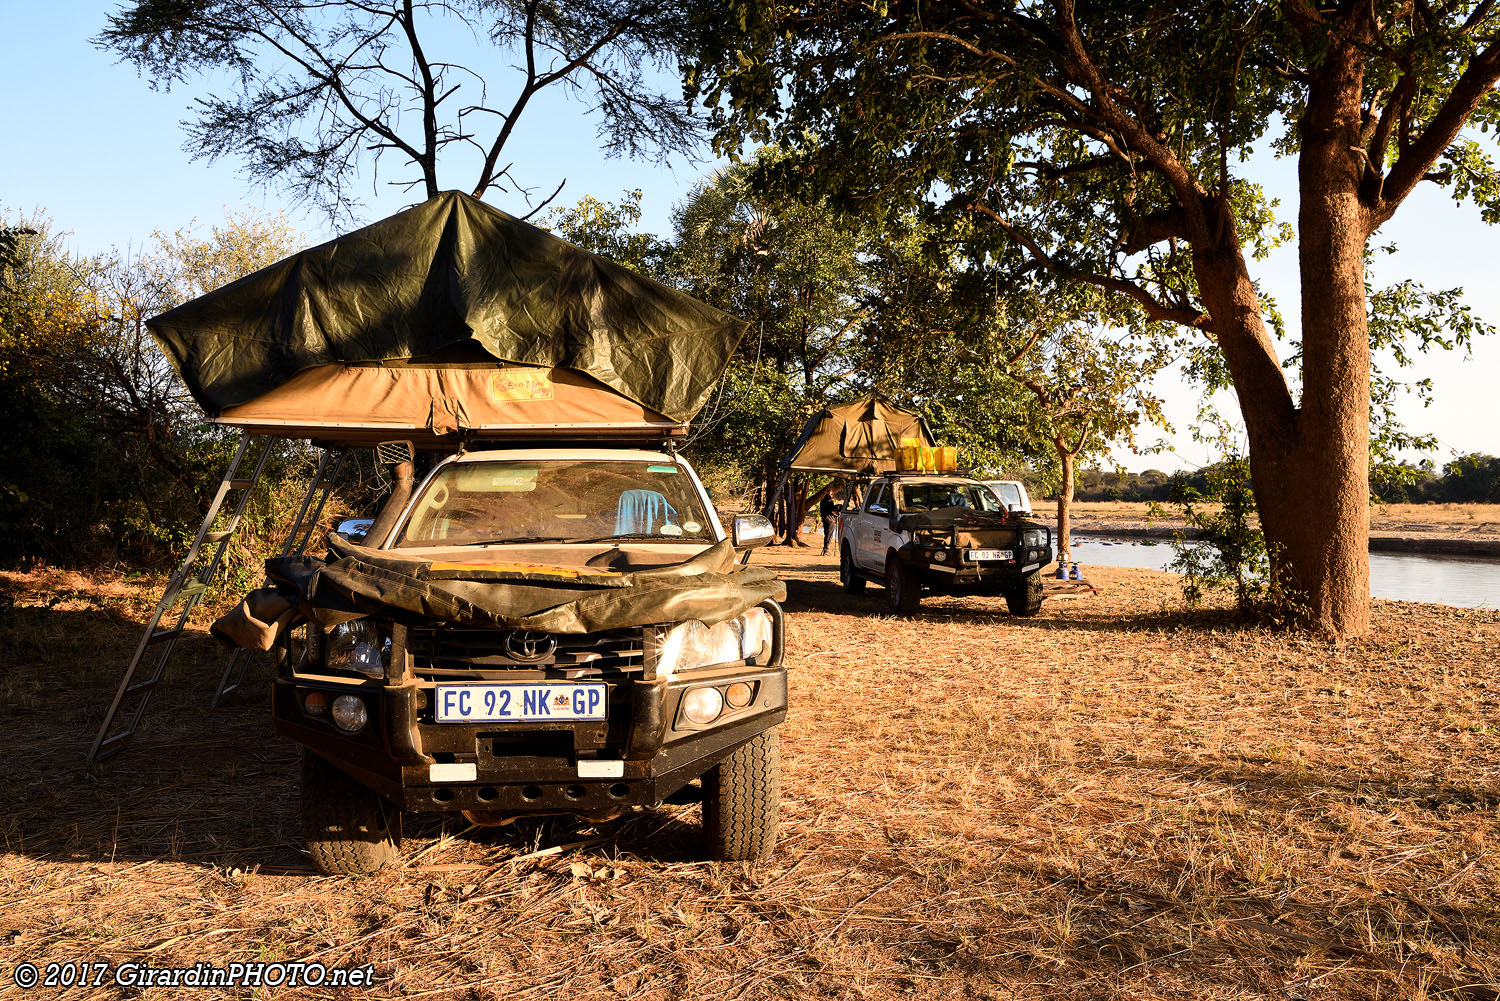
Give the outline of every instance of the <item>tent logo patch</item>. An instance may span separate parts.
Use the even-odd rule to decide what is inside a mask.
[[[491,390],[493,399],[498,402],[551,401],[554,397],[554,387],[549,370],[538,368],[503,368],[496,371],[492,377]]]

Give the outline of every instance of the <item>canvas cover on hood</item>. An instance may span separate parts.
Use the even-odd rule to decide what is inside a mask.
[[[421,623],[441,622],[458,626],[573,634],[699,619],[708,625],[727,620],[767,600],[785,601],[785,585],[767,568],[737,565],[735,550],[725,540],[681,562],[632,572],[561,572],[564,568],[491,567],[445,563],[351,544],[331,537],[329,558],[285,557],[267,561],[267,572],[276,586],[251,592],[236,608],[213,624],[212,632],[228,642],[253,649],[268,650],[298,612],[326,628],[370,614]]]
[[[744,330],[741,320],[593,254],[460,192],[445,192],[417,206],[293,256],[151,319],[147,325],[197,401],[211,417],[263,396],[314,366],[424,358],[470,343],[499,361],[544,368],[563,367],[586,374],[614,391],[676,421],[686,422],[704,405]]]

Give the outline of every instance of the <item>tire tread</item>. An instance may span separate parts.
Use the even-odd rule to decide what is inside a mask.
[[[704,831],[712,857],[720,860],[741,861],[765,859],[773,850],[778,837],[780,796],[780,761],[778,728],[772,727],[743,744],[704,776]]]
[[[401,817],[396,807],[313,752],[303,750],[301,802],[304,840],[315,867],[325,875],[364,875],[376,872],[394,860],[399,852]]]

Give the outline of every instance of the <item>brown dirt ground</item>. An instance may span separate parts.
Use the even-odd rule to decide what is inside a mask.
[[[1371,506],[1371,536],[1466,540],[1486,543],[1500,541],[1500,504],[1391,504]],[[1072,530],[1100,534],[1158,529],[1165,535],[1183,524],[1180,518],[1151,518],[1147,503],[1106,501],[1102,502],[1075,502],[1071,509]],[[1056,511],[1055,502],[1034,501],[1035,513],[1049,520],[1055,520]]]
[[[881,589],[844,596],[829,562],[806,552],[758,555],[787,576],[792,709],[784,730],[783,841],[774,859],[758,867],[702,862],[695,843],[697,807],[663,808],[600,827],[541,821],[497,830],[411,818],[400,866],[367,880],[312,876],[297,840],[296,749],[271,731],[262,686],[228,711],[205,708],[223,658],[201,633],[188,644],[171,688],[127,753],[95,767],[81,757],[154,594],[138,582],[46,572],[0,575],[0,688],[8,753],[0,862],[0,994],[18,963],[80,960],[165,966],[270,959],[374,966],[371,990],[198,991],[205,997],[674,998],[1493,998],[1500,983],[1500,612],[1378,601],[1372,635],[1342,644],[1240,626],[1222,610],[1184,610],[1168,574],[1095,567],[1102,594],[1049,600],[1035,620],[1010,619],[996,599],[929,599],[918,622],[886,618]],[[173,998],[182,989],[33,991],[26,996]]]

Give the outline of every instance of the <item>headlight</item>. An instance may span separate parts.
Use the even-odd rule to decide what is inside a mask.
[[[692,668],[751,660],[760,656],[771,644],[771,619],[764,609],[754,608],[734,619],[710,627],[698,620],[689,620],[670,629],[661,643],[657,668],[659,674],[667,675]]]
[[[724,704],[722,695],[717,688],[710,687],[690,688],[685,694],[682,701],[682,711],[685,718],[694,724],[703,725],[710,723],[720,715]]]
[[[326,636],[324,664],[329,669],[352,671],[376,678],[382,677],[390,655],[390,641],[382,637],[376,623],[369,619],[358,619],[334,627]]]
[[[349,695],[341,695],[333,700],[331,716],[338,728],[349,733],[354,733],[364,728],[368,721],[368,714],[364,701],[357,696]]]
[[[1029,548],[1041,547],[1047,544],[1047,538],[1048,532],[1044,529],[1028,529],[1022,533],[1022,546]]]

